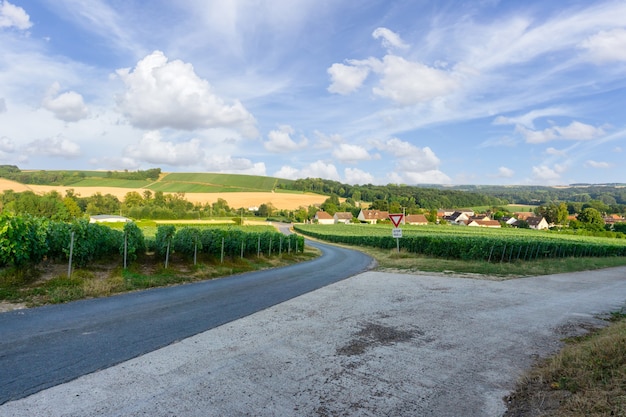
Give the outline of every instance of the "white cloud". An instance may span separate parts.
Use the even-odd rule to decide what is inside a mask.
[[[410,46],[404,42],[398,34],[384,27],[380,27],[375,29],[372,35],[374,39],[378,39],[382,38],[382,43],[385,48],[388,49],[396,48],[401,49],[406,49]]]
[[[9,28],[14,27],[21,30],[26,30],[32,26],[29,15],[28,15],[23,8],[14,5],[5,0],[0,3],[0,28]]]
[[[532,166],[532,177],[533,181],[541,185],[546,184],[554,184],[558,182],[561,178],[561,174],[565,171],[564,167],[557,165],[553,168],[551,168],[545,165],[540,166]]]
[[[200,140],[196,139],[192,139],[187,142],[177,143],[163,141],[160,132],[156,131],[151,131],[144,134],[140,141],[135,145],[130,145],[126,147],[125,156],[153,164],[184,165],[192,165],[200,163],[203,159],[205,153],[201,146]]]
[[[374,176],[362,170],[355,168],[345,168],[344,171],[345,182],[349,184],[361,184],[359,185],[367,184],[371,184],[375,183]]]
[[[280,170],[276,171],[273,175],[275,177],[287,179],[298,179],[299,171],[298,169],[288,166],[283,166]]]
[[[58,119],[68,122],[75,122],[88,116],[89,112],[83,101],[83,97],[79,94],[73,91],[59,93],[60,89],[59,83],[54,83],[49,89],[46,95],[42,101],[42,106],[53,113]]]
[[[266,176],[266,168],[263,162],[254,163],[248,159],[244,158],[236,158],[226,155],[209,155],[203,162],[203,166],[207,171],[214,172],[230,173],[246,175],[255,175]]]
[[[528,128],[534,129],[534,121],[537,119],[552,116],[559,116],[567,114],[567,110],[563,108],[553,107],[554,108],[549,108],[534,110],[519,116],[513,117],[498,116],[493,122],[494,125],[503,125],[508,124],[517,125],[521,125]]]
[[[545,152],[549,155],[563,157],[567,156],[567,152],[563,150],[559,150],[555,148],[552,147],[548,147]]]
[[[295,132],[291,126],[287,125],[282,125],[276,130],[272,130],[268,135],[268,141],[264,143],[264,146],[268,151],[278,153],[286,153],[305,147],[309,141],[303,137],[300,143],[296,143],[291,137]]]
[[[357,145],[345,144],[340,144],[332,153],[333,157],[334,157],[345,163],[355,163],[359,161],[369,160],[371,157],[366,149],[361,146]]]
[[[79,145],[68,139],[60,137],[53,137],[55,138],[41,139],[33,141],[27,144],[24,149],[28,155],[41,155],[54,157],[73,158],[80,156],[81,153]]]
[[[607,31],[601,31],[594,35],[589,37],[582,42],[579,47],[586,49],[591,60],[597,63],[602,63],[616,61],[626,61],[626,29],[622,28],[617,28]]]
[[[547,128],[543,130],[536,130],[528,129],[521,125],[517,125],[516,129],[525,139],[527,143],[541,143],[556,140],[573,140],[577,141],[592,140],[604,135],[605,131],[601,128],[596,127],[576,121],[574,121],[566,126],[555,126]]]
[[[320,178],[341,181],[341,179],[336,168],[333,164],[328,164],[319,160],[306,166],[301,169],[297,169],[289,166],[284,166],[273,175],[280,178],[292,179],[313,178]]]
[[[428,66],[418,62],[410,62],[401,57],[390,55],[386,55],[382,63],[380,85],[372,90],[376,94],[388,98],[400,105],[410,105],[431,100],[435,98],[444,96],[459,88],[459,83],[451,73]]]
[[[0,151],[10,153],[15,151],[15,146],[13,142],[10,138],[3,136],[4,137],[0,137]]]
[[[170,127],[175,129],[190,130],[205,128],[227,127],[239,130],[244,136],[253,137],[258,135],[255,119],[237,99],[229,105],[221,98],[214,94],[208,82],[197,76],[192,65],[178,60],[170,61],[161,51],[156,51],[139,61],[134,69],[118,69],[117,73],[127,87],[126,93],[118,97],[118,107],[134,126],[150,129]]]
[[[393,138],[376,145],[379,150],[388,152],[397,158],[395,162],[395,172],[390,177],[393,181],[397,183],[418,184],[451,183],[451,178],[439,170],[440,160],[429,147],[420,148],[397,138]]]
[[[500,178],[511,178],[513,177],[515,173],[512,169],[502,166],[503,167],[499,167],[497,177]]]
[[[328,88],[328,92],[344,95],[349,94],[359,89],[367,77],[370,71],[368,67],[362,66],[347,65],[339,63],[334,63],[327,71],[331,78],[331,84]]]
[[[604,135],[605,133],[603,129],[599,128],[586,124],[577,121],[573,121],[570,125],[563,127],[555,126],[554,128],[556,132],[560,135],[562,139],[577,140],[590,140]]]
[[[612,166],[610,163],[591,160],[587,160],[584,164],[585,167],[588,167],[602,169],[610,168]]]

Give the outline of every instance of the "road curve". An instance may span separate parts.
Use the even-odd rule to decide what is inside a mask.
[[[0,314],[0,404],[19,399],[42,390],[74,379],[97,370],[103,369],[256,312],[364,271],[372,265],[372,259],[362,253],[343,248],[307,241],[309,245],[321,249],[322,255],[314,260],[286,267],[243,274],[220,279],[124,294],[110,297],[8,312]]]

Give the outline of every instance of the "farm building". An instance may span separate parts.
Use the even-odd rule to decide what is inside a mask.
[[[426,225],[428,224],[428,220],[426,218],[423,214],[411,214],[405,216],[405,224],[416,225]]]
[[[323,211],[318,211],[315,215],[314,220],[319,224],[334,224],[335,222],[334,218],[328,213]]]
[[[495,220],[472,220],[467,224],[468,226],[477,227],[501,228],[501,223]]]
[[[540,217],[534,216],[533,217],[529,217],[525,219],[531,229],[542,230],[547,229],[549,228],[549,224],[547,222],[544,217]]]
[[[347,224],[351,222],[353,218],[353,214],[349,212],[336,212],[333,217],[334,218],[334,222],[335,224],[342,223]]]
[[[368,223],[375,224],[379,221],[388,219],[389,214],[387,211],[371,210],[361,210],[357,218],[359,221]]]

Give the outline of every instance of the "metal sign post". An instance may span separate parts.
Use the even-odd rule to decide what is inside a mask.
[[[397,251],[399,254],[400,250],[399,245],[399,240],[402,236],[402,229],[398,228],[399,225],[402,221],[405,215],[401,214],[389,214],[390,219],[394,225],[394,229],[392,229],[392,237],[396,238],[397,246]]]

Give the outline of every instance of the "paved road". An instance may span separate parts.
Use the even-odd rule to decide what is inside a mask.
[[[292,298],[346,278],[367,269],[373,260],[362,253],[321,244],[307,242],[322,250],[322,256],[311,261],[278,269],[254,272],[216,280],[132,293],[111,297],[9,312],[0,314],[0,404],[23,397],[138,356],[191,336],[246,316]]]
[[[120,364],[0,406],[1,417],[45,416],[52,417],[150,416],[154,417],[261,416],[339,416],[362,417],[386,416],[479,417],[502,416],[506,409],[503,398],[514,386],[516,380],[537,358],[546,356],[562,346],[560,340],[591,325],[604,323],[595,316],[626,307],[626,267],[605,270],[545,276],[505,281],[493,281],[436,276],[391,274],[371,271],[356,275]]]

